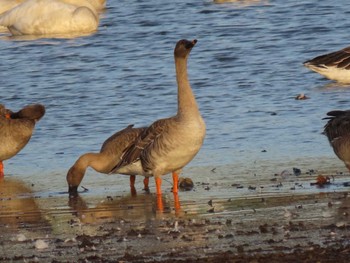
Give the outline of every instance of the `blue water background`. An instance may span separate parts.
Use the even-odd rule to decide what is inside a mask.
[[[13,39],[2,33],[0,40],[0,102],[15,111],[29,103],[43,103],[47,109],[46,115],[38,124],[30,143],[15,157],[5,162],[5,173],[29,179],[33,182],[49,186],[55,177],[61,189],[65,188],[65,174],[81,153],[99,150],[104,140],[114,133],[130,124],[137,126],[148,125],[157,119],[174,115],[177,109],[176,84],[173,55],[174,44],[181,38],[199,39],[189,58],[189,71],[190,81],[207,126],[207,135],[202,150],[188,166],[193,167],[218,167],[232,164],[250,167],[258,160],[272,160],[276,163],[301,159],[328,158],[338,162],[325,137],[321,133],[325,123],[322,119],[328,110],[349,108],[350,88],[327,80],[303,67],[302,62],[315,56],[349,46],[350,4],[340,0],[330,1],[241,1],[237,3],[216,4],[208,0],[138,1],[123,0],[119,1],[108,1],[107,8],[101,17],[98,32],[90,36],[71,39],[43,39],[25,40]],[[302,101],[293,99],[299,93],[305,93],[310,99]]]

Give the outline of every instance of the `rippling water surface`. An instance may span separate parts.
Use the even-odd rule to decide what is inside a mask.
[[[207,135],[203,148],[189,167],[235,165],[249,168],[262,161],[289,162],[304,158],[309,159],[328,158],[339,164],[321,131],[325,123],[322,119],[330,109],[348,109],[349,87],[330,82],[303,67],[302,62],[317,55],[342,48],[350,44],[348,38],[350,5],[339,0],[328,2],[306,0],[298,1],[240,1],[236,3],[216,4],[209,0],[193,1],[180,0],[168,1],[108,1],[107,8],[102,16],[98,32],[90,36],[71,39],[43,39],[25,40],[9,38],[5,33],[0,36],[0,101],[9,108],[16,110],[26,104],[40,102],[47,107],[47,114],[38,124],[32,140],[20,154],[5,163],[5,174],[25,177],[42,187],[65,189],[65,173],[80,154],[90,151],[98,151],[103,141],[112,134],[130,124],[138,126],[147,125],[157,119],[173,115],[176,111],[176,83],[174,70],[173,51],[176,41],[182,38],[198,39],[198,43],[192,51],[189,61],[190,80],[207,126]],[[300,93],[304,93],[311,98],[300,102],[293,98]],[[98,181],[103,176],[97,176],[90,180]]]

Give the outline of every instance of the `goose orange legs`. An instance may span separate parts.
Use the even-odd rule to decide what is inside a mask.
[[[178,194],[178,174],[175,172],[172,173],[173,181],[173,187],[174,201],[175,209],[178,210],[180,209],[180,204]],[[162,180],[160,176],[159,177],[155,177],[156,186],[157,200],[157,209],[161,211],[163,211],[163,203],[161,197],[162,193],[161,188]]]
[[[179,179],[178,179],[179,177],[177,173],[175,172],[172,173],[173,179],[173,193],[178,193],[178,183]],[[161,187],[162,181],[161,177],[157,177],[155,178],[156,184],[156,191],[157,195],[161,195],[162,194]]]
[[[155,180],[156,186],[157,202],[157,210],[162,211],[164,210],[164,207],[162,199],[162,193],[161,188],[162,180],[160,176],[158,178],[156,175]]]
[[[3,178],[4,176],[4,168],[3,163],[4,162],[0,161],[0,178]]]
[[[130,186],[131,194],[132,196],[136,196],[135,181],[136,177],[135,175],[131,175],[130,178]]]
[[[149,192],[149,177],[145,177],[143,181],[144,185],[144,190],[148,192]]]
[[[130,178],[130,184],[131,192],[133,196],[136,195],[136,190],[135,185],[136,177],[135,175],[131,175]],[[149,191],[149,177],[145,177],[143,181],[144,185],[144,189],[145,191]]]

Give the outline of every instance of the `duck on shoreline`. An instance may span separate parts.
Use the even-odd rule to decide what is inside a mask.
[[[26,106],[18,112],[13,112],[7,109],[2,105],[0,105],[0,171],[0,178],[5,176],[4,175],[3,161],[11,158],[19,152],[26,146],[30,139],[33,133],[36,123],[44,116],[45,112],[45,107],[40,104],[34,104]]]

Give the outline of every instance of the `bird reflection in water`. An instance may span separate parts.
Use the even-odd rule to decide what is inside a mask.
[[[88,201],[84,200],[85,199],[78,194],[69,196],[69,205],[76,214],[76,215],[82,223],[99,223],[112,222],[116,220],[150,220],[164,215],[163,213],[174,211],[176,216],[180,215],[181,211],[178,195],[174,196],[174,207],[171,206],[171,202],[163,195],[154,195],[147,193],[136,195],[135,193],[130,195],[121,197],[114,197],[108,196],[103,200],[99,202],[96,206],[91,207]],[[160,206],[162,210],[158,210]]]
[[[337,210],[337,212],[335,218],[335,224],[339,227],[346,227],[350,225],[350,196],[346,193],[343,200],[342,201],[340,206]]]
[[[0,179],[0,228],[2,229],[0,235],[1,237],[6,230],[12,232],[17,229],[42,229],[46,226],[49,226],[48,222],[44,219],[40,210],[33,196],[31,189],[21,181],[19,180],[6,177]]]

